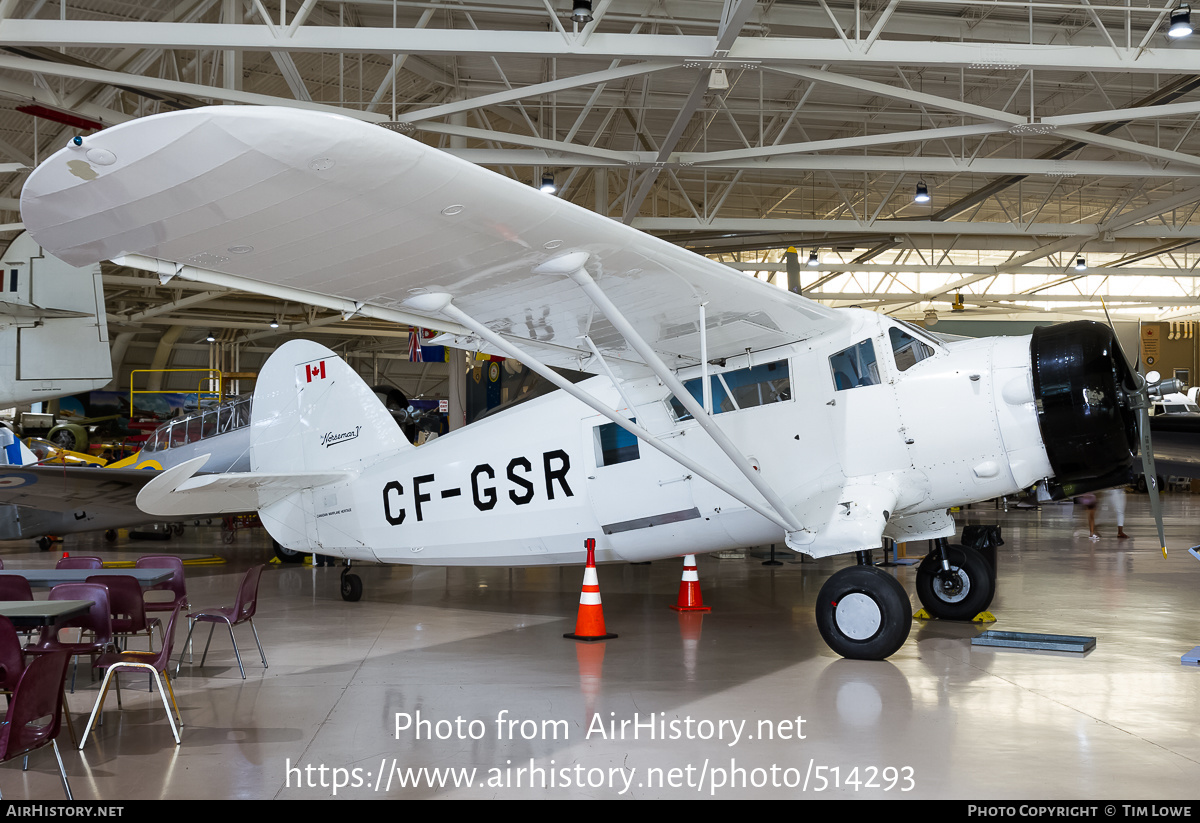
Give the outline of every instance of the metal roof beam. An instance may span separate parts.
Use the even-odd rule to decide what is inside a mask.
[[[1096,45],[959,42],[874,39],[868,52],[862,45],[834,38],[736,37],[703,35],[594,33],[583,43],[554,31],[515,31],[316,26],[302,26],[290,37],[276,36],[263,24],[221,25],[200,23],[91,20],[35,20],[0,18],[0,45],[37,45],[53,47],[124,47],[269,51],[350,52],[393,54],[460,55],[464,53],[529,56],[543,58],[560,56],[612,58],[723,61],[736,65],[749,61],[772,66],[831,65],[850,63],[883,66],[914,64],[960,68],[995,65],[1010,69],[1134,72],[1139,73],[1200,73],[1200,50],[1121,48],[1115,51],[1108,44]],[[737,12],[745,20],[754,9],[752,0],[740,0]]]

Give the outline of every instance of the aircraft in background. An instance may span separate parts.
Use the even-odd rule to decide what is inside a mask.
[[[832,574],[817,597],[817,626],[833,650],[847,657],[880,659],[901,648],[911,625],[911,606],[900,582],[870,561],[881,540],[934,540],[935,548],[917,570],[917,592],[925,608],[939,617],[969,618],[991,603],[995,573],[976,551],[948,544],[956,529],[949,507],[1017,492],[1040,481],[1058,498],[1127,481],[1147,400],[1144,381],[1128,367],[1110,328],[1085,321],[1040,329],[1031,336],[943,343],[916,328],[870,311],[830,309],[384,129],[334,115],[296,110],[222,106],[146,117],[74,141],[30,174],[21,198],[24,221],[41,244],[76,265],[105,259],[183,277],[448,332],[456,346],[515,358],[562,388],[413,449],[372,391],[333,352],[309,341],[289,341],[260,371],[250,428],[250,471],[196,475],[204,456],[164,471],[139,493],[139,506],[160,518],[255,508],[273,538],[294,549],[359,560],[436,565],[538,565],[582,562],[584,539],[595,537],[597,561],[640,561],[773,542],[816,557],[855,552],[859,563]],[[599,375],[575,386],[558,376],[551,365]],[[358,599],[362,581],[344,571],[343,597]]]
[[[104,387],[112,378],[101,272],[98,262],[77,268],[45,253],[27,231],[17,236],[0,257],[0,407],[39,402]]]
[[[3,453],[5,465],[0,465],[0,540],[37,539],[41,549],[50,547],[49,535],[60,536],[104,529],[114,539],[116,529],[143,525],[158,520],[136,507],[136,496],[154,474],[203,454],[208,456],[213,471],[243,471],[249,469],[248,449],[251,396],[232,398],[216,406],[164,423],[149,436],[141,451],[105,467],[64,465],[52,457],[46,462],[18,441],[20,452],[9,446]],[[276,554],[288,562],[296,562],[304,556],[279,547]],[[13,434],[4,428],[4,436],[13,439]],[[170,522],[179,522],[182,518],[169,518]]]

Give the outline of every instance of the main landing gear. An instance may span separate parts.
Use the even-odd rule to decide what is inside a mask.
[[[926,556],[917,569],[916,589],[919,600],[927,612],[936,618],[952,620],[970,620],[989,607],[995,594],[996,576],[988,561],[976,550],[959,545],[951,545],[943,538],[935,541],[935,548]]]
[[[871,566],[871,551],[857,552],[858,565],[840,570],[826,581],[818,596],[816,619],[819,631],[830,648],[844,657],[854,659],[879,660],[887,658],[902,646],[909,634],[912,618],[910,601],[903,587],[889,572]]]

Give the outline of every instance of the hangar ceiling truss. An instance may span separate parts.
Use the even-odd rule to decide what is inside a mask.
[[[763,277],[773,277],[789,244],[819,259],[801,278],[807,294],[835,305],[865,305],[909,317],[959,301],[969,313],[1094,315],[1101,296],[1119,316],[1177,318],[1193,312],[1200,246],[1200,34],[1172,42],[1165,31],[1173,1],[1139,0],[595,0],[590,22],[573,22],[568,0],[150,0],[0,0],[0,229],[19,223],[16,202],[26,170],[89,123],[105,125],[168,110],[218,103],[295,106],[336,111],[397,130],[532,185],[553,175],[560,196]],[[114,329],[225,323],[231,337],[248,342],[284,333],[264,326],[282,315],[279,303],[197,284],[159,287],[151,275],[115,268],[107,278]],[[334,327],[384,345],[362,318],[345,320],[310,310],[283,329]],[[930,203],[913,201],[918,182],[929,187]]]

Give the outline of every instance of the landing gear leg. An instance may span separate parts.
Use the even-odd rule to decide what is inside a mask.
[[[820,589],[816,610],[816,619],[819,631],[830,648],[844,657],[853,659],[882,660],[897,651],[907,639],[911,626],[911,606],[907,594],[899,582],[889,573],[870,565],[870,551],[856,553],[860,564],[837,571]]]
[[[340,588],[342,599],[348,602],[356,602],[360,600],[363,592],[363,585],[360,577],[354,574],[350,573],[350,565],[348,561],[341,574],[341,586]]]
[[[935,540],[935,547],[920,564],[917,570],[916,589],[918,597],[926,611],[936,618],[954,620],[971,620],[974,616],[988,608],[994,596],[996,583],[995,574],[988,562],[978,551],[959,545],[949,545],[945,538]]]

